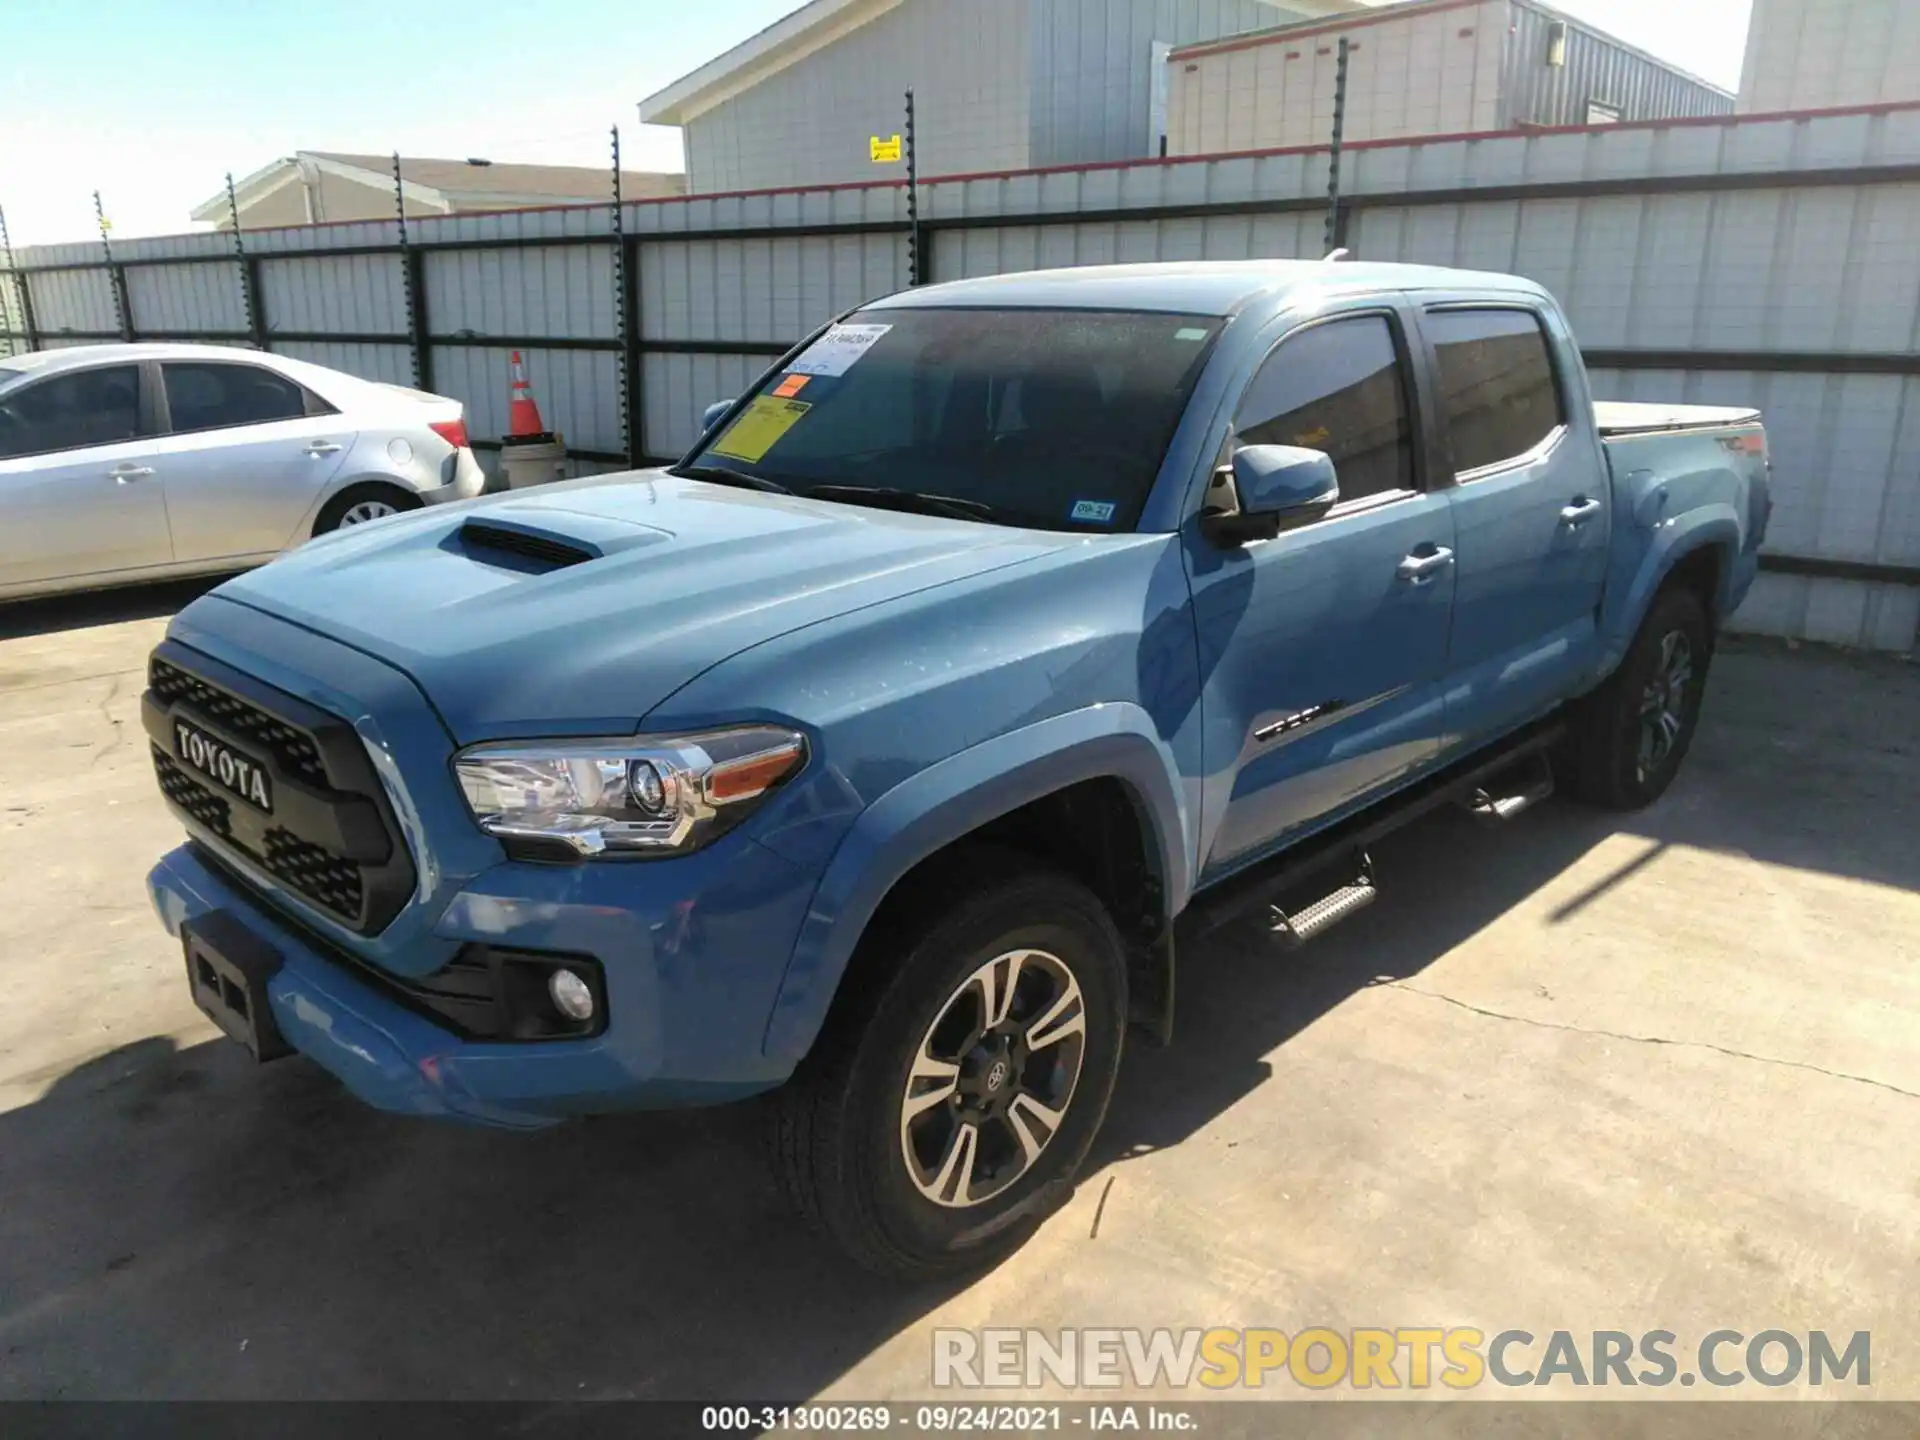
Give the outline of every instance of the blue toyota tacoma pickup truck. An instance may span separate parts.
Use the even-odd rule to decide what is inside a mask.
[[[1368,843],[1441,803],[1505,820],[1554,787],[1619,809],[1647,805],[1669,785],[1692,737],[1718,625],[1752,581],[1770,508],[1765,435],[1753,411],[1595,404],[1563,313],[1539,286],[1510,277],[1358,262],[1258,262],[1087,268],[934,285],[869,303],[798,344],[744,396],[718,406],[681,464],[431,509],[321,539],[190,604],[152,656],[143,714],[160,788],[188,832],[148,881],[201,1007],[262,1061],[299,1050],[380,1108],[520,1128],[620,1108],[698,1105],[768,1092],[776,1168],[801,1209],[869,1267],[921,1275],[981,1261],[1016,1243],[1067,1193],[1105,1114],[1128,1028],[1171,1032],[1176,939],[1237,919],[1296,945],[1374,899]]]

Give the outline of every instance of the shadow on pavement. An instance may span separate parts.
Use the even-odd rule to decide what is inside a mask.
[[[0,640],[47,634],[169,616],[231,576],[222,575],[30,599],[0,601]]]

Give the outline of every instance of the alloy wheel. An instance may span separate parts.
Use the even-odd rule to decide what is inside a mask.
[[[1669,761],[1683,732],[1688,690],[1694,675],[1692,646],[1683,631],[1673,630],[1662,637],[1656,672],[1643,691],[1639,715],[1639,739],[1637,755],[1637,777],[1643,784]]]
[[[1060,957],[1037,949],[1015,949],[980,965],[947,999],[918,1046],[902,1097],[899,1129],[902,1154],[909,1176],[922,1196],[944,1207],[963,1208],[988,1201],[1026,1174],[1058,1134],[1072,1099],[1085,1055],[1086,1005],[1076,978]]]

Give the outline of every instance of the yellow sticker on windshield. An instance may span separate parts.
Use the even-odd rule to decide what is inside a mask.
[[[760,461],[779,439],[808,412],[811,406],[801,401],[762,396],[754,399],[711,447],[711,454],[753,462]]]

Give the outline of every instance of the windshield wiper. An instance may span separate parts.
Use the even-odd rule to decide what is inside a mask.
[[[695,464],[672,468],[668,473],[687,478],[693,478],[768,493],[793,494],[792,488],[782,483],[728,467],[706,464]]]
[[[811,486],[805,493],[807,497],[844,501],[910,512],[973,520],[997,520],[1001,514],[994,507],[981,501],[891,488],[836,484]]]

